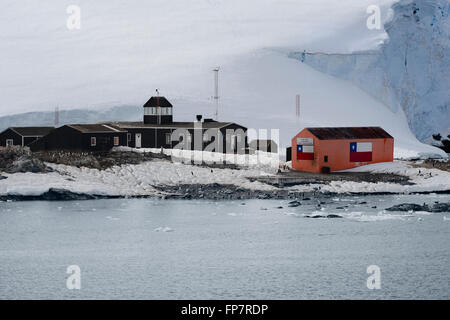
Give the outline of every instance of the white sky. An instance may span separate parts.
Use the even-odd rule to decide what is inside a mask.
[[[108,0],[54,0],[50,1],[22,0],[2,0],[0,6],[0,94],[1,98],[0,115],[31,111],[52,110],[58,104],[62,109],[99,107],[126,104],[142,104],[159,87],[164,94],[179,97],[187,96],[193,99],[206,99],[210,93],[212,78],[204,78],[212,68],[262,48],[276,48],[287,51],[304,49],[343,52],[373,48],[385,36],[383,31],[371,31],[366,28],[367,6],[375,3],[382,7],[382,20],[388,15],[388,8],[394,0],[176,0],[130,0],[126,1]],[[75,4],[81,7],[81,29],[73,31],[66,29],[67,6]],[[199,82],[197,87],[190,83],[186,87],[187,82]]]

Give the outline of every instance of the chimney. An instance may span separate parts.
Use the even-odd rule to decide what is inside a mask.
[[[198,122],[201,122],[202,118],[202,115],[196,115],[196,118]]]

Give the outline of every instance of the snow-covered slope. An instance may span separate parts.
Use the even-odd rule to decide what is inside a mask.
[[[393,0],[345,0],[337,2],[333,0],[296,1],[284,0],[231,0],[227,1],[213,0],[195,2],[154,0],[146,2],[134,0],[126,3],[118,0],[82,2],[80,6],[82,14],[81,30],[68,31],[65,24],[68,1],[45,3],[26,0],[20,2],[9,0],[0,13],[0,28],[3,33],[0,49],[1,88],[3,104],[0,108],[0,114],[10,114],[20,110],[51,110],[57,105],[63,108],[122,105],[142,105],[156,88],[173,102],[175,120],[191,122],[196,114],[211,116],[215,110],[212,99],[213,79],[212,68],[220,64],[220,91],[221,101],[220,120],[233,121],[251,128],[280,129],[280,146],[289,146],[291,137],[305,126],[353,126],[380,125],[396,138],[395,153],[397,157],[414,157],[432,154],[446,155],[438,149],[419,143],[410,131],[402,109],[391,109],[348,81],[329,76],[287,57],[287,52],[314,42],[314,48],[372,48],[383,32],[370,33],[365,26],[367,5],[376,3],[382,5],[392,4]],[[295,119],[295,94],[301,94],[301,118]],[[358,32],[353,32],[356,21],[360,28]]]
[[[239,170],[229,169],[214,169],[213,175],[210,168],[190,165],[177,164],[167,161],[153,161],[135,165],[116,166],[109,169],[100,171],[96,169],[79,168],[62,165],[48,164],[56,171],[46,174],[26,173],[6,174],[7,179],[0,180],[0,196],[39,196],[53,188],[81,194],[109,196],[161,196],[162,192],[158,190],[157,186],[178,186],[184,184],[229,184],[252,190],[275,190],[275,187],[257,181],[251,182],[247,177],[256,177],[267,174],[259,168],[246,167]],[[314,192],[318,190],[322,192],[343,193],[403,193],[449,191],[450,187],[449,181],[450,177],[449,172],[434,169],[418,168],[412,168],[403,162],[378,164],[358,169],[376,172],[380,172],[406,175],[413,181],[414,185],[405,185],[381,182],[376,183],[368,182],[335,181],[325,184],[305,184],[289,187],[289,190],[301,192]]]
[[[441,149],[420,143],[410,131],[402,109],[391,110],[384,104],[355,86],[349,81],[339,79],[322,73],[292,59],[286,59],[284,53],[267,50],[260,50],[249,55],[237,58],[222,66],[223,71],[221,80],[222,94],[222,102],[220,118],[227,120],[231,119],[250,128],[280,129],[280,145],[285,146],[290,145],[290,138],[304,127],[313,126],[382,126],[395,138],[395,157],[400,158],[418,157],[431,154],[447,156]],[[198,112],[211,114],[213,110],[210,103],[193,102],[186,99],[174,111],[178,118],[187,118]],[[300,120],[295,117],[295,95],[300,93],[301,99]],[[194,90],[196,84],[189,84]],[[202,77],[208,77],[206,72]]]
[[[292,55],[318,70],[341,78],[350,80],[361,88],[387,105],[395,112],[401,107],[405,112],[410,128],[420,140],[429,142],[432,134],[439,133],[444,137],[450,134],[450,23],[449,15],[450,5],[449,0],[402,0],[392,6],[394,13],[393,18],[384,25],[389,38],[377,51],[358,52],[352,54],[300,53]]]

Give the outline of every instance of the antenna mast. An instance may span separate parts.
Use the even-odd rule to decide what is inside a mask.
[[[300,119],[300,94],[297,94],[296,97],[296,116],[297,126],[299,125]]]
[[[215,120],[218,121],[219,105],[219,73],[220,67],[217,67],[213,69],[214,75],[214,94],[213,98],[215,101],[216,106],[215,115]]]
[[[55,109],[55,127],[58,127],[59,125],[59,106],[56,106]]]

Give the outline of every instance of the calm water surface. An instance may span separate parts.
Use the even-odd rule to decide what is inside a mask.
[[[384,298],[403,299],[419,298],[430,299],[450,299],[450,213],[417,213],[383,212],[384,208],[403,202],[426,203],[450,201],[450,195],[394,195],[396,196],[342,197],[329,198],[318,208],[316,200],[306,201],[300,207],[288,208],[288,201],[268,200],[233,201],[199,201],[131,199],[61,202],[0,202],[0,299],[129,299],[348,299],[380,299]],[[66,284],[68,265],[78,265],[81,269],[81,290],[67,290]],[[381,267],[381,290],[369,290],[366,285],[367,275],[366,270],[370,264]],[[303,216],[312,213],[317,214],[341,214],[344,219],[311,219]]]

